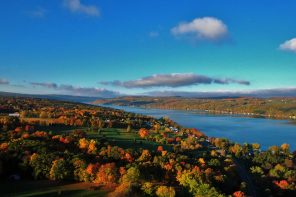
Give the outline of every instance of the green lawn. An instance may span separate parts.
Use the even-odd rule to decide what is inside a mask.
[[[158,143],[145,140],[140,138],[137,131],[126,132],[126,130],[125,129],[107,128],[102,130],[100,134],[97,132],[90,132],[89,131],[88,136],[92,138],[102,138],[104,134],[110,144],[124,148],[133,148],[137,149],[140,148],[152,150],[156,150],[159,145]],[[165,149],[169,150],[173,147],[170,145],[162,145]]]

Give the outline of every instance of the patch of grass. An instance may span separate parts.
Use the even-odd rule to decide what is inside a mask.
[[[88,133],[88,137],[100,139],[104,136],[112,146],[118,146],[122,148],[127,148],[140,149],[138,148],[149,149],[150,151],[155,150],[156,150],[159,145],[163,146],[166,150],[171,150],[173,146],[169,145],[164,145],[154,142],[148,141],[139,137],[138,132],[134,131],[128,132],[125,129],[107,128],[102,130],[100,133],[96,132],[90,132]]]
[[[81,129],[82,130],[86,129],[85,127],[73,126],[57,124],[58,125],[50,125],[46,126],[38,125],[34,125],[35,129],[36,130],[49,131],[53,131],[54,133],[63,132],[70,132],[72,131]]]

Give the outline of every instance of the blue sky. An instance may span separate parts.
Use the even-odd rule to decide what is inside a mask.
[[[286,0],[284,4],[281,0],[246,1],[228,0],[194,0],[190,1],[158,0],[141,1],[89,0],[12,0],[0,2],[0,91],[43,94],[50,93],[97,96],[114,95],[121,93],[126,94],[138,94],[157,91],[192,92],[250,91],[266,89],[296,88],[296,38],[295,12],[296,2],[292,0]],[[239,83],[242,81],[250,83]]]

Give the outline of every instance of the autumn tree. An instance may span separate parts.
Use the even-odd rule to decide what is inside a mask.
[[[149,135],[149,131],[145,128],[141,128],[139,131],[139,135],[141,138],[145,138]]]
[[[111,185],[116,183],[117,177],[118,177],[117,170],[115,163],[108,163],[101,165],[98,172],[96,176],[96,178],[95,182],[98,183],[108,185],[106,184],[111,184]]]
[[[290,148],[290,145],[286,143],[285,143],[281,145],[281,150],[286,153],[288,153]]]
[[[39,116],[41,119],[45,119],[48,118],[48,113],[44,111],[42,111]]]
[[[49,179],[52,180],[64,180],[70,177],[71,173],[71,172],[68,165],[67,167],[67,164],[65,160],[61,158],[61,159],[54,160],[51,167],[50,172]]]
[[[245,197],[245,196],[244,192],[240,191],[237,191],[233,193],[233,197]]]
[[[159,197],[175,197],[176,193],[174,188],[173,187],[163,186],[159,186],[156,191],[156,195]]]
[[[150,150],[145,149],[147,150],[143,150],[141,155],[138,159],[138,161],[146,162],[150,160],[151,159],[151,155],[149,151]]]
[[[155,188],[153,184],[150,182],[146,182],[142,185],[141,190],[148,196],[153,196]]]
[[[49,177],[49,173],[51,169],[52,161],[52,157],[51,155],[39,154],[35,153],[30,157],[30,161],[29,163],[33,170],[33,175],[35,179],[44,178],[44,177],[47,178]]]
[[[140,172],[138,168],[134,167],[130,167],[127,171],[127,173],[123,175],[122,180],[122,182],[129,182],[133,183],[138,182],[140,176]]]
[[[177,179],[180,184],[181,185],[189,189],[189,192],[193,194],[194,196],[213,197],[220,197],[222,196],[215,188],[208,184],[203,181],[200,173],[198,170],[194,170],[190,171],[188,170],[178,173],[177,178]]]

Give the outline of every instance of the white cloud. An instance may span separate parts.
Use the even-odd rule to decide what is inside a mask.
[[[150,76],[144,77],[140,79],[127,81],[117,81],[119,80],[112,81],[108,81],[100,82],[100,84],[105,85],[117,86],[121,87],[130,88],[140,88],[163,87],[178,87],[194,85],[203,84],[213,84],[211,83],[220,84],[227,84],[234,83],[244,85],[250,85],[250,81],[232,79],[230,78],[225,78],[223,79],[210,77],[203,75],[199,75],[191,73],[174,73],[172,74],[157,74]]]
[[[280,49],[282,50],[296,52],[296,38],[294,38],[289,40],[288,40],[284,42],[284,43],[280,45]]]
[[[212,17],[204,17],[202,18],[197,18],[190,22],[183,22],[176,26],[171,29],[171,33],[176,36],[188,35],[192,35],[196,38],[201,39],[212,40],[216,40],[220,39],[224,37],[228,34],[228,30],[226,25],[219,19]]]
[[[75,12],[82,13],[91,16],[98,16],[100,15],[100,11],[99,10],[96,6],[92,5],[85,5],[81,3],[81,0],[64,0],[64,4],[70,11]]]

